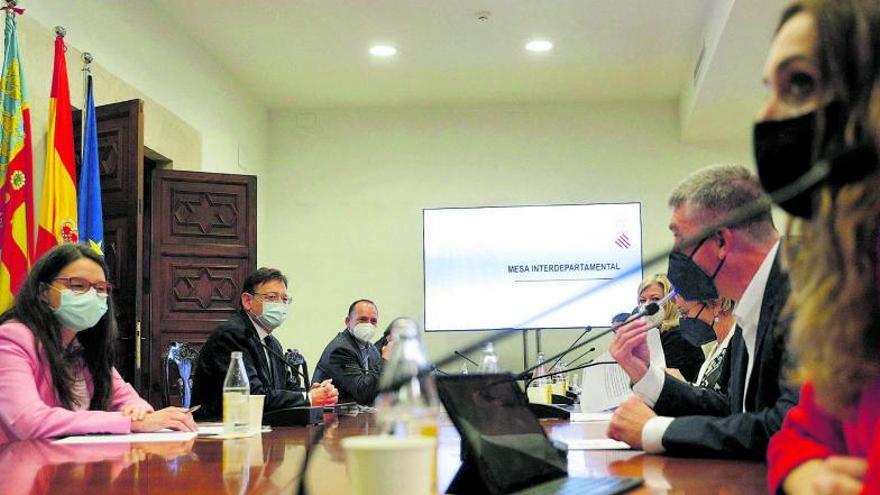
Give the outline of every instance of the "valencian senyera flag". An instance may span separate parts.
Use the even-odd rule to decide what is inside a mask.
[[[59,34],[55,39],[54,64],[49,111],[46,160],[44,173],[37,239],[36,256],[38,257],[53,247],[63,243],[77,243],[79,239],[77,223],[77,207],[74,147],[70,98],[63,35]]]
[[[33,161],[31,143],[30,110],[25,85],[25,80],[17,41],[15,12],[21,10],[6,7],[5,47],[2,71],[0,78],[2,117],[0,121],[0,165],[0,235],[0,313],[12,305],[15,294],[26,277],[31,264],[33,252],[33,185],[32,181]]]
[[[87,70],[86,77],[86,97],[84,105],[83,134],[83,141],[78,200],[78,214],[79,236],[82,241],[103,257],[103,227],[98,146],[92,76]]]

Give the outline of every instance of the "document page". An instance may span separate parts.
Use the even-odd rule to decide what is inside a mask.
[[[582,370],[582,393],[580,399],[581,412],[588,413],[599,412],[615,408],[632,394],[629,377],[620,366],[615,363],[589,367]],[[651,363],[664,369],[666,364],[658,329],[654,328],[648,331],[648,341]],[[608,351],[594,359],[594,363],[615,362]]]

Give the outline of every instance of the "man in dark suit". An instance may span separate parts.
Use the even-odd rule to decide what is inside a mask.
[[[779,237],[768,208],[766,212],[731,227],[718,230],[696,245],[676,248],[681,253],[670,257],[669,277],[685,298],[727,297],[738,301],[734,310],[737,326],[722,364],[721,391],[696,387],[672,377],[649,362],[643,321],[637,321],[621,327],[613,339],[609,351],[632,379],[635,394],[616,410],[608,430],[609,436],[651,453],[667,452],[676,455],[764,459],[769,438],[780,428],[787,411],[798,402],[798,390],[787,385],[785,372],[792,363],[786,348],[789,324],[779,317],[789,293],[788,278],[779,267]],[[677,246],[736,209],[767,199],[754,176],[746,168],[735,166],[716,166],[703,169],[686,178],[672,194],[669,202],[673,212],[670,224]]]
[[[393,344],[389,342],[379,351],[372,343],[378,321],[378,308],[371,300],[361,299],[351,303],[345,322],[346,328],[337,334],[323,352],[313,376],[313,384],[331,378],[338,388],[340,402],[354,401],[362,405],[371,405],[378,393],[379,378],[385,362],[390,355]]]
[[[271,333],[285,321],[291,300],[287,292],[287,279],[278,269],[260,268],[246,278],[240,298],[241,308],[233,317],[218,326],[202,347],[196,367],[193,394],[193,403],[202,405],[198,415],[202,419],[215,419],[222,416],[222,398],[223,384],[233,350],[242,352],[252,395],[265,395],[263,414],[280,409],[299,406],[336,404],[337,392],[329,380],[315,385],[308,391],[300,385],[299,376],[291,376],[290,369],[284,361],[282,346]]]

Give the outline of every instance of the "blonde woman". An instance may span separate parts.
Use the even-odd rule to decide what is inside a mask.
[[[663,305],[664,319],[660,326],[661,341],[668,369],[677,369],[685,380],[689,382],[695,381],[705,358],[701,348],[688,342],[677,330],[679,323],[679,310],[675,303],[670,300]],[[672,291],[672,285],[664,273],[658,273],[644,279],[639,286],[638,293],[638,306],[660,301]]]
[[[705,353],[706,359],[693,383],[698,386],[723,392],[723,384],[721,380],[722,364],[735,327],[735,318],[733,314],[734,301],[727,298],[720,298],[704,302],[688,301],[676,296],[675,302],[680,312],[679,319],[679,332],[683,338],[693,345],[701,346]]]

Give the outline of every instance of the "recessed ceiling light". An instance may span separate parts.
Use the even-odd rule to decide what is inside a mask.
[[[388,57],[393,56],[397,53],[397,49],[395,47],[388,45],[373,45],[369,50],[370,54],[377,57]]]
[[[550,51],[553,47],[553,43],[547,40],[533,40],[528,42],[525,46],[526,50],[533,52],[545,52]]]

